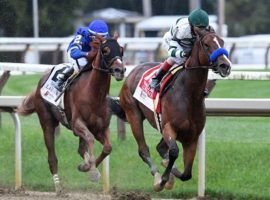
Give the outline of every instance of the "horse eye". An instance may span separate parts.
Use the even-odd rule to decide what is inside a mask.
[[[110,53],[110,48],[108,47],[104,47],[102,51],[103,54],[105,55],[109,55]]]
[[[205,48],[208,50],[210,47],[208,44],[204,44]]]

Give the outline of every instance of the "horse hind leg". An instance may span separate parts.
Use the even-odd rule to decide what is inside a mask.
[[[38,113],[40,123],[43,130],[44,139],[45,143],[48,153],[48,162],[51,174],[52,174],[53,179],[55,187],[56,194],[59,195],[63,195],[63,191],[58,174],[58,160],[55,151],[55,130],[59,123],[46,108],[44,104],[40,103],[39,106],[37,110],[37,115]]]
[[[158,177],[158,169],[156,165],[154,163],[150,155],[150,153],[148,145],[146,143],[143,130],[143,123],[141,115],[137,112],[133,110],[131,111],[126,111],[126,115],[129,122],[131,126],[132,132],[137,143],[138,147],[138,151],[139,155],[141,158],[149,167],[152,175]]]

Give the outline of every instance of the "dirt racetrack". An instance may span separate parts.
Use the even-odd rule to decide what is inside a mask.
[[[0,200],[53,200],[51,199],[58,200],[151,200],[151,199],[150,195],[136,192],[120,193],[119,193],[114,190],[109,195],[84,192],[69,192],[62,196],[58,196],[53,192],[49,192],[27,191],[16,191],[5,189],[1,189],[0,187]]]

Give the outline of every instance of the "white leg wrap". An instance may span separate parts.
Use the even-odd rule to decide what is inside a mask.
[[[59,184],[60,182],[60,178],[59,180],[58,174],[54,174],[53,176],[53,180],[55,184]]]

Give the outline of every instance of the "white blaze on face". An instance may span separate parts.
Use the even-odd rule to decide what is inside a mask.
[[[221,56],[223,56],[226,61],[227,59],[227,61],[230,65],[231,67],[232,64],[230,60],[224,55]]]
[[[221,47],[216,37],[214,37],[213,41],[217,44],[218,48],[222,48]],[[226,61],[227,59],[227,61],[231,66],[231,62],[223,53],[222,57],[223,56]]]
[[[119,58],[115,60],[117,61],[117,62],[121,64],[122,64],[122,62]]]
[[[221,47],[216,37],[214,37],[213,41],[217,44],[218,48],[222,48]]]

